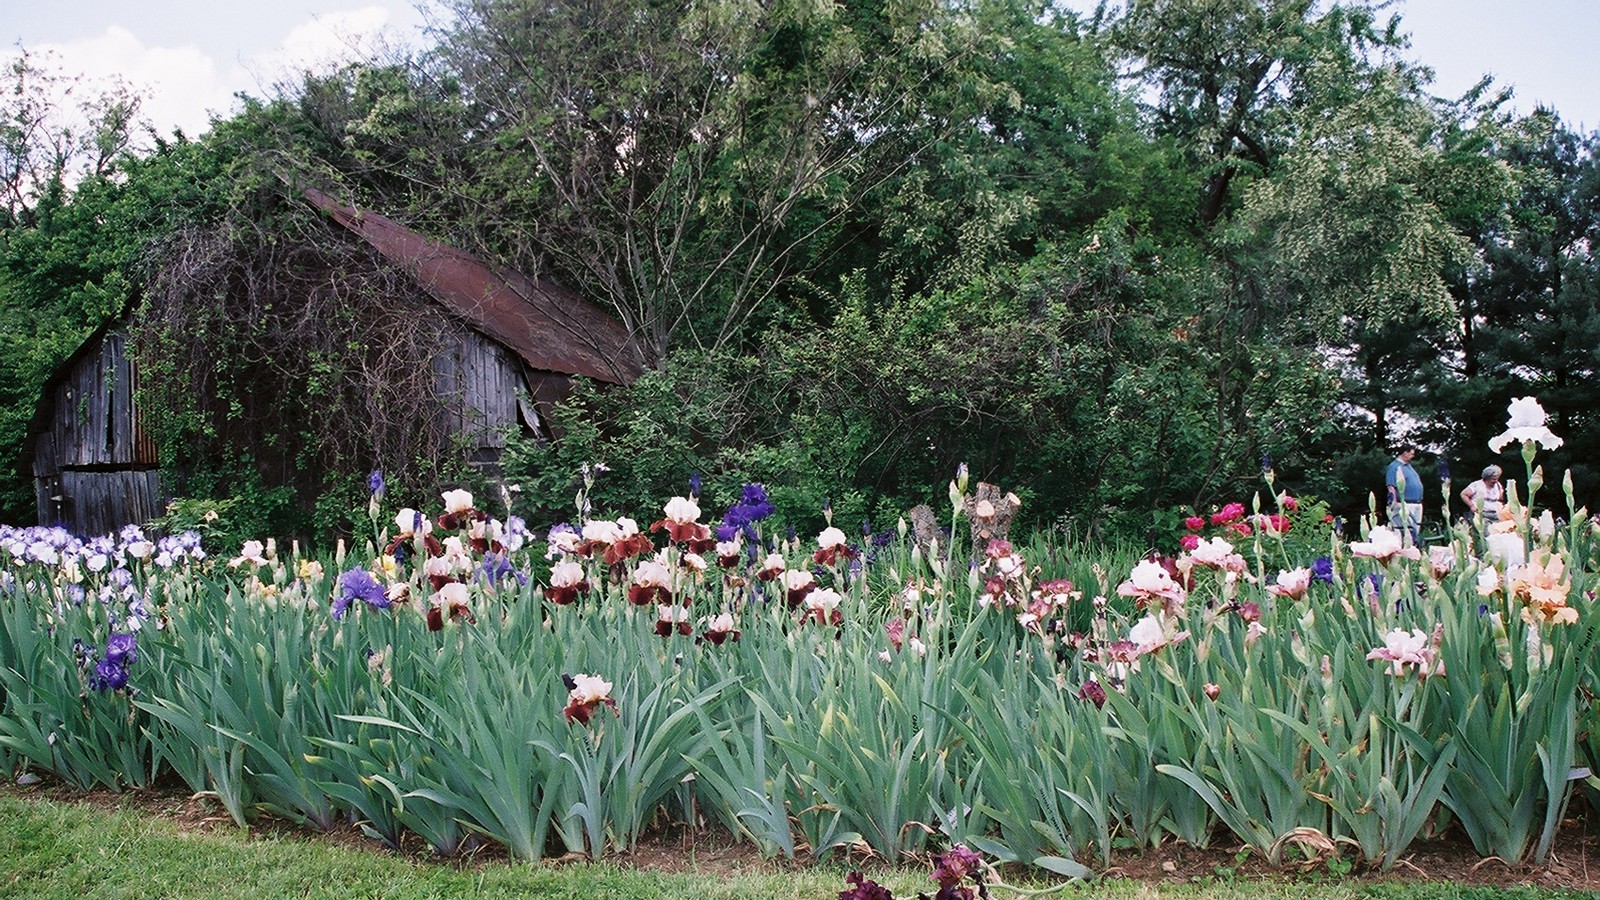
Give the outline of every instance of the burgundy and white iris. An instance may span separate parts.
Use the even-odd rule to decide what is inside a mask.
[[[648,536],[640,532],[636,521],[626,517],[620,517],[614,521],[602,520],[592,520],[584,524],[578,544],[574,548],[574,552],[582,556],[599,558],[608,566],[613,566],[654,550],[653,544]]]
[[[768,553],[767,558],[761,561],[761,568],[756,571],[756,578],[762,581],[774,581],[789,569],[788,564],[784,561],[782,553]]]
[[[473,495],[469,491],[458,489],[444,492],[441,496],[444,502],[444,512],[439,519],[440,527],[450,530],[460,530],[468,528],[474,522],[481,522],[487,518],[486,514],[475,508]]]
[[[799,607],[805,599],[816,587],[813,575],[809,570],[802,569],[782,571],[782,580],[787,604],[791,609]]]
[[[658,609],[658,620],[655,626],[655,633],[662,637],[669,637],[675,632],[680,635],[687,636],[692,633],[689,609],[673,604],[659,604]]]
[[[702,511],[694,499],[677,496],[668,501],[664,507],[664,518],[650,525],[650,532],[666,531],[671,541],[682,545],[691,553],[705,553],[717,544],[707,525],[697,522]]]
[[[710,620],[701,636],[703,640],[711,643],[716,646],[720,646],[726,641],[739,641],[741,632],[736,628],[735,621],[730,613],[724,612]]]
[[[569,702],[562,712],[569,723],[587,724],[600,706],[609,706],[617,714],[617,703],[610,695],[612,683],[594,675],[579,674],[572,676],[562,676],[569,688]]]
[[[476,620],[470,608],[470,590],[467,585],[459,582],[451,582],[436,591],[427,613],[428,630],[441,631],[446,623],[458,619],[463,619],[470,624],[475,624]]]
[[[669,603],[673,600],[673,572],[660,558],[653,558],[641,562],[635,570],[632,583],[629,587],[627,594],[629,602],[638,605]]]
[[[559,605],[568,605],[574,603],[579,595],[587,593],[590,589],[583,566],[573,560],[564,560],[552,566],[549,587],[543,592],[546,598]]]
[[[843,531],[833,526],[827,526],[818,536],[817,541],[820,548],[814,553],[813,558],[816,563],[829,566],[835,565],[840,557],[854,558],[858,552],[847,544],[848,539]]]
[[[804,608],[800,618],[801,622],[810,621],[820,625],[840,625],[843,621],[843,614],[839,608],[844,598],[836,591],[829,588],[816,588],[805,595],[803,602]]]

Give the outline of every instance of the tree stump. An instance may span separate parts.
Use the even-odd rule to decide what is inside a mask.
[[[944,536],[935,513],[927,504],[921,504],[911,509],[908,514],[916,544],[926,556],[936,540],[942,548],[947,548],[948,540]]]
[[[1006,492],[998,486],[979,481],[975,493],[966,498],[964,511],[970,523],[974,555],[982,555],[991,541],[1008,539],[1009,529],[1021,502],[1014,493]]]

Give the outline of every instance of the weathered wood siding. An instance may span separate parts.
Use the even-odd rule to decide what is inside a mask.
[[[114,332],[105,336],[98,350],[87,354],[74,365],[67,378],[56,387],[50,431],[54,452],[53,463],[61,469],[97,466],[154,466],[158,462],[155,444],[139,425],[134,408],[136,374],[126,351],[126,337]]]
[[[80,534],[100,534],[133,523],[146,523],[163,511],[155,444],[141,426],[135,407],[137,376],[127,351],[125,334],[110,332],[78,359],[53,389],[47,429],[35,439],[33,466],[40,524],[61,524]]]
[[[97,535],[113,532],[130,523],[142,524],[150,521],[164,512],[164,500],[157,470],[81,471],[68,469],[61,472],[60,479],[62,501],[61,520],[70,530],[82,535]]]
[[[461,436],[472,460],[478,462],[496,462],[504,447],[507,430],[519,427],[518,389],[523,385],[521,360],[477,331],[464,328],[459,330],[432,362],[436,389],[446,405],[443,425],[449,432]]]

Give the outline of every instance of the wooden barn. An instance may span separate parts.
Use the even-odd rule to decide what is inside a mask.
[[[522,429],[549,438],[549,407],[569,392],[575,376],[613,384],[629,383],[641,372],[640,353],[624,327],[596,306],[557,284],[488,265],[474,256],[430,240],[383,216],[342,205],[320,191],[306,190],[305,200],[353,233],[402,270],[459,326],[439,336],[430,366],[435,391],[442,401],[444,426],[474,465],[493,468],[499,463],[507,432]],[[137,406],[138,375],[125,318],[105,324],[60,367],[45,386],[34,418],[30,453],[40,524],[62,525],[78,534],[99,534],[161,516],[168,501],[155,444],[145,433]]]
[[[307,201],[368,242],[386,258],[405,269],[430,296],[467,327],[456,332],[432,362],[436,392],[454,398],[450,430],[467,438],[473,462],[493,464],[504,447],[505,425],[519,425],[547,435],[548,406],[568,394],[575,375],[610,384],[628,384],[642,372],[639,350],[621,323],[575,293],[553,282],[490,266],[474,256],[430,240],[380,215],[340,204],[324,193],[310,188],[303,193]]]
[[[44,387],[41,405],[35,416],[31,463],[40,524],[63,524],[80,534],[104,534],[129,523],[143,523],[159,515],[165,502],[160,485],[156,445],[143,431],[135,410],[136,374],[128,350],[126,333],[110,322],[89,338],[56,372]]]

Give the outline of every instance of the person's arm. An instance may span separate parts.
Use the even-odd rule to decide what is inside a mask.
[[[1460,495],[1462,499],[1473,513],[1477,511],[1477,504],[1475,500],[1475,492],[1474,490],[1476,483],[1472,483],[1462,490]]]

